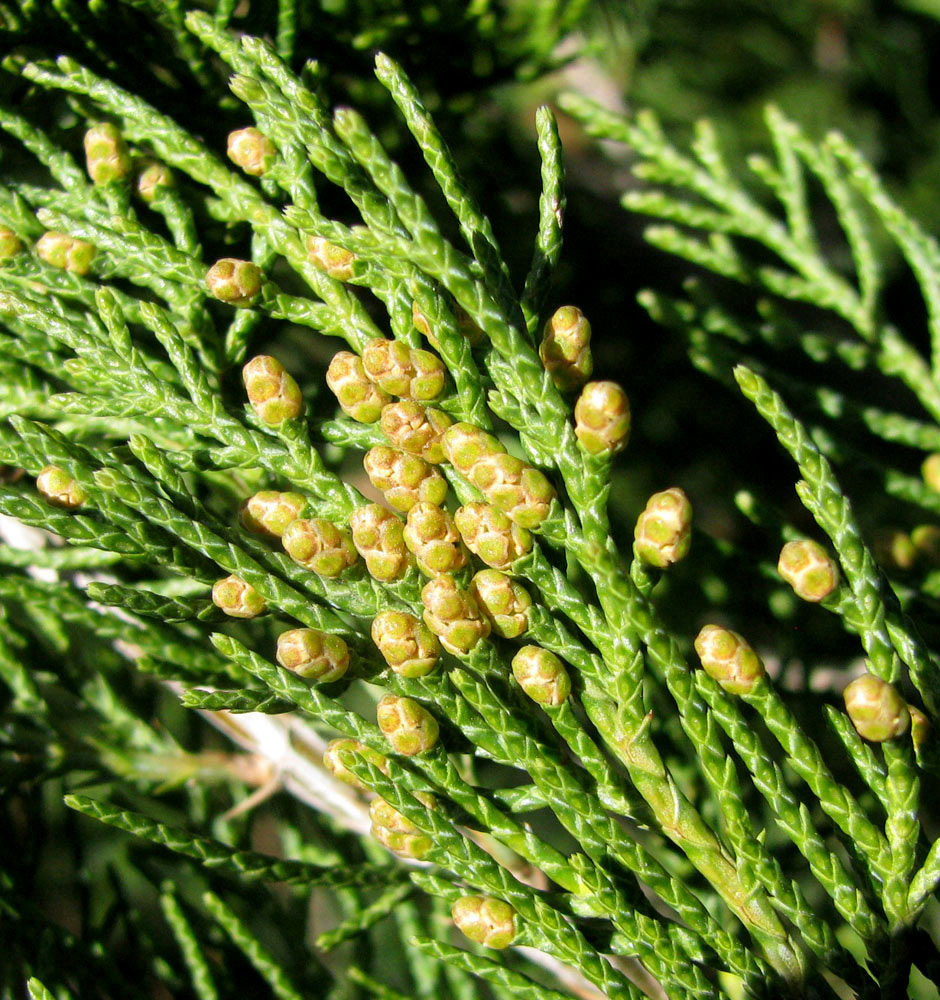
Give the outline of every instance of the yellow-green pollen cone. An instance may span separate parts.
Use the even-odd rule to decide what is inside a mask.
[[[83,141],[88,173],[94,184],[101,185],[114,181],[122,180],[129,176],[132,170],[132,159],[119,129],[112,123],[101,123],[92,127],[85,133]]]
[[[368,786],[350,770],[344,764],[342,758],[343,754],[354,753],[360,756],[387,774],[388,770],[388,758],[382,754],[351,738],[340,738],[330,741],[327,745],[323,755],[323,763],[326,768],[336,779],[361,791],[368,791]]]
[[[447,651],[458,655],[470,652],[480,640],[490,635],[490,624],[483,615],[473,595],[460,589],[451,574],[441,574],[426,584],[421,593],[424,609],[424,621],[433,633],[438,636],[443,646]]]
[[[368,572],[374,579],[387,582],[400,578],[406,573],[412,561],[412,557],[405,543],[403,523],[395,514],[377,504],[370,504],[353,511],[349,519],[354,546],[365,561]]]
[[[361,358],[365,374],[386,393],[418,401],[429,401],[440,395],[445,385],[446,371],[441,360],[428,351],[411,349],[404,342],[375,338],[367,343],[363,349]]]
[[[48,465],[41,470],[36,480],[37,491],[52,505],[67,510],[75,510],[84,504],[88,498],[86,492],[68,472],[54,465]]]
[[[539,704],[546,706],[557,706],[563,703],[569,696],[571,689],[570,677],[562,661],[554,654],[547,650],[535,645],[525,645],[512,658],[512,669],[513,675],[526,695]]]
[[[8,260],[14,257],[23,251],[23,243],[14,231],[6,227],[0,226],[0,262]]]
[[[348,670],[350,657],[347,645],[341,637],[310,628],[299,628],[286,631],[279,635],[277,641],[276,659],[279,664],[302,678],[323,683],[327,683],[340,679]]]
[[[382,491],[387,503],[400,512],[407,513],[419,502],[425,502],[440,506],[446,498],[448,490],[447,482],[438,470],[417,456],[383,445],[372,447],[366,454],[363,461],[364,468],[373,486]]]
[[[307,505],[307,498],[301,494],[293,492],[261,491],[244,500],[239,510],[239,522],[247,531],[273,538],[281,538],[290,524],[299,518]]]
[[[691,535],[692,507],[684,491],[676,487],[652,495],[635,525],[634,544],[636,554],[644,563],[663,569],[684,558],[690,547]]]
[[[628,397],[619,385],[610,381],[594,381],[585,385],[575,405],[575,433],[581,447],[591,455],[614,454],[624,449],[628,443],[631,426],[631,412]]]
[[[357,561],[358,555],[352,539],[348,533],[323,518],[301,519],[290,521],[282,536],[282,547],[292,559],[323,578],[335,578]]]
[[[277,149],[270,139],[254,127],[246,127],[229,133],[227,140],[227,157],[250,176],[261,176],[269,170],[277,158]]]
[[[424,575],[432,577],[445,573],[457,572],[467,564],[468,554],[452,517],[446,510],[427,502],[419,502],[409,510],[403,534],[405,543],[416,559],[418,567]]]
[[[545,475],[520,459],[506,454],[491,454],[481,458],[471,469],[469,479],[484,495],[489,502],[504,512],[513,522],[526,529],[537,528],[546,518],[556,494],[554,488]]]
[[[390,851],[402,858],[419,860],[425,856],[433,845],[432,839],[386,801],[380,797],[373,800],[370,805],[371,831],[372,836]]]
[[[532,547],[532,537],[529,531],[510,520],[507,515],[494,506],[484,503],[471,503],[458,508],[454,516],[455,523],[470,551],[490,567],[500,570],[509,570],[517,559],[531,551]]]
[[[694,646],[706,673],[718,682],[728,694],[747,694],[754,690],[765,674],[763,662],[741,635],[720,625],[710,624],[702,628],[695,640]]]
[[[907,705],[895,687],[872,674],[866,673],[849,683],[843,693],[847,713],[856,730],[862,738],[872,742],[882,742],[897,738],[907,732],[911,724],[911,714]]]
[[[476,573],[470,582],[469,591],[475,598],[480,608],[490,623],[493,632],[504,638],[518,638],[528,629],[528,614],[533,601],[523,586],[498,570],[486,569]]]
[[[569,391],[579,388],[587,381],[593,370],[593,360],[590,347],[591,325],[579,308],[573,306],[563,306],[555,311],[544,325],[542,341],[539,348],[539,355],[545,369],[550,373],[555,384],[561,391]]]
[[[424,461],[434,465],[440,464],[445,458],[442,442],[442,436],[453,421],[440,410],[424,406],[412,399],[386,405],[381,411],[380,426],[393,447],[421,457]]]
[[[307,248],[308,258],[313,265],[334,279],[343,282],[348,281],[354,274],[354,266],[357,258],[355,254],[321,237],[312,236],[307,239]]]
[[[437,744],[439,733],[439,727],[436,719],[417,702],[411,699],[387,694],[377,704],[377,723],[396,753],[406,756],[412,756],[427,752]]]
[[[211,295],[223,302],[238,307],[249,307],[258,297],[264,282],[264,275],[260,268],[252,262],[234,258],[222,258],[212,265],[206,274],[205,283]]]
[[[153,203],[160,193],[175,186],[174,176],[169,167],[158,161],[147,158],[137,162],[137,173],[135,187],[138,197],[148,204]]]
[[[87,242],[56,231],[48,231],[41,236],[34,247],[37,256],[50,265],[81,276],[88,275],[96,253],[95,247]]]
[[[296,382],[275,357],[261,355],[251,359],[243,368],[242,375],[249,401],[259,418],[268,425],[276,426],[288,420],[297,418],[303,411],[304,405],[302,394]]]
[[[360,423],[374,423],[380,419],[384,407],[391,403],[392,398],[372,382],[366,375],[360,357],[352,352],[340,351],[332,358],[326,374],[327,385],[335,395],[340,406],[347,415]]]
[[[782,578],[791,586],[798,597],[809,602],[819,602],[826,598],[839,586],[839,572],[835,562],[820,544],[810,539],[788,541],[781,550],[778,561],[777,568]]]
[[[434,669],[441,652],[440,643],[424,622],[409,613],[395,610],[386,610],[378,614],[373,620],[371,628],[372,639],[388,665],[398,674],[411,678],[425,676]]]
[[[232,617],[249,619],[255,617],[265,611],[266,604],[262,596],[250,585],[236,575],[233,574],[216,582],[212,589],[212,602],[226,614]]]
[[[469,895],[461,897],[454,903],[451,912],[455,924],[467,938],[477,943],[493,949],[503,949],[511,945],[516,935],[515,917],[516,912],[512,906],[504,901],[490,897]]]

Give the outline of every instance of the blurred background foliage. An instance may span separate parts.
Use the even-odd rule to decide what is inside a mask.
[[[745,173],[745,155],[768,146],[761,112],[772,101],[816,138],[833,128],[843,131],[873,162],[900,203],[936,234],[940,226],[940,4],[935,0],[792,0],[783,4],[756,0],[519,0],[425,3],[408,0],[312,0],[298,4],[292,60],[295,69],[315,58],[318,79],[332,102],[357,104],[416,184],[424,175],[415,149],[370,72],[378,48],[398,59],[419,86],[496,232],[517,281],[524,276],[537,223],[539,165],[534,140],[534,107],[568,88],[618,109],[652,108],[680,140],[701,115],[714,120],[736,172]],[[689,365],[682,338],[656,326],[635,300],[645,286],[675,292],[692,276],[748,322],[760,321],[752,294],[708,277],[643,243],[644,220],[618,208],[619,194],[632,185],[629,150],[595,145],[570,120],[562,119],[569,187],[565,251],[551,308],[570,302],[584,309],[594,327],[595,377],[615,379],[626,387],[634,409],[634,438],[616,473],[610,519],[626,540],[649,493],[681,484],[697,509],[698,543],[663,585],[661,601],[670,624],[690,638],[716,606],[734,607],[735,618],[786,672],[786,684],[811,718],[822,713],[809,687],[832,692],[857,646],[833,618],[812,617],[812,644],[804,642],[808,610],[780,582],[755,583],[754,562],[776,559],[776,543],[752,527],[733,505],[735,491],[748,487],[806,525],[792,488],[794,470],[749,405]],[[50,747],[25,719],[0,731],[0,966],[14,997],[17,969],[67,963],[91,995],[115,995],[133,981],[150,997],[188,996],[165,958],[170,935],[155,917],[159,888],[172,881],[194,896],[214,882],[193,864],[130,844],[127,837],[62,809],[63,770],[92,790],[122,766],[99,742],[116,715],[106,721],[80,719]],[[206,753],[229,749],[167,691],[126,673],[92,637],[58,635],[32,602],[7,595],[2,602],[23,635],[22,659],[62,686],[61,662],[91,659],[136,716],[153,724],[140,738],[141,760],[124,764],[139,775],[145,758],[159,773],[141,794],[141,811],[174,822],[217,816],[212,831],[221,839],[304,856],[361,858],[363,845],[282,792],[249,812],[227,814],[246,794],[243,782]],[[0,49],[10,58],[71,54],[135,91],[220,148],[228,131],[244,125],[222,69],[184,32],[181,3],[142,0],[0,2]],[[0,100],[52,125],[78,151],[84,124],[66,99],[54,102],[13,74],[1,74]],[[290,962],[292,936],[311,921],[296,900],[257,889],[242,896],[267,928],[271,951]],[[303,332],[262,322],[253,346],[309,361],[308,401],[318,392],[328,348]],[[868,489],[864,474],[844,482],[867,532],[915,526],[919,514]],[[234,29],[277,39],[276,4],[254,0],[197,3]],[[196,932],[229,970],[230,984],[261,986],[238,949],[188,909]],[[893,319],[915,342],[922,334],[921,306],[911,309],[912,279],[898,269],[887,296]],[[363,967],[382,939],[362,937],[350,947]],[[314,997],[320,969],[292,969]],[[13,150],[4,148],[3,170],[23,169]],[[807,307],[796,321],[833,324]],[[157,747],[164,732],[174,737],[161,765]],[[904,411],[905,398],[878,398],[882,405]],[[401,907],[399,924],[428,918]],[[348,208],[338,197],[328,208],[342,218]],[[433,206],[439,199],[428,179],[425,194]],[[106,718],[107,687],[96,694]],[[90,695],[78,667],[73,682]],[[916,474],[919,457],[911,452],[908,472]],[[35,736],[36,756],[21,752]]]

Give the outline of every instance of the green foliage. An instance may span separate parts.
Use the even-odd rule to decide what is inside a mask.
[[[582,12],[579,3],[368,6],[235,5],[24,3],[1,7],[19,47],[4,63],[21,108],[0,113],[11,153],[0,191],[0,225],[16,237],[0,267],[0,806],[11,849],[0,845],[0,922],[13,928],[0,962],[0,982],[11,995],[92,997],[149,987],[207,1000],[253,989],[281,998],[558,997],[921,996],[917,978],[940,984],[932,900],[940,880],[932,791],[938,760],[929,724],[937,709],[935,489],[909,469],[940,447],[940,248],[852,144],[836,133],[818,143],[775,108],[766,114],[774,155],[747,161],[762,187],[754,192],[704,123],[684,154],[648,112],[627,119],[574,94],[562,103],[595,136],[630,147],[640,180],[622,204],[661,221],[646,232],[651,244],[715,276],[641,296],[651,315],[687,343],[692,363],[748,402],[757,435],[769,424],[804,512],[768,490],[736,498],[761,539],[751,545],[689,530],[701,497],[674,487],[625,503],[613,461],[631,435],[631,404],[602,366],[605,337],[594,322],[595,383],[590,383],[589,326],[579,325],[577,378],[564,379],[541,331],[556,307],[566,189],[559,127],[548,106],[535,115],[541,184],[529,271],[520,277],[445,138],[455,92],[555,65],[557,41]],[[356,468],[365,451],[391,443],[437,467],[448,483],[447,516],[426,501],[388,512]],[[813,533],[838,567],[839,586],[802,608],[773,568],[781,544]],[[310,544],[342,558],[314,560],[238,513],[261,490],[294,493]],[[284,665],[277,638],[298,627],[344,662],[320,683]],[[913,561],[883,558],[870,529],[891,499],[929,523],[907,539]],[[108,38],[149,25],[169,50],[154,88]],[[867,730],[833,695],[864,668],[892,706]],[[901,265],[923,298],[924,335],[889,295]],[[263,134],[263,156],[223,155],[224,125]],[[824,691],[788,680],[787,661],[815,666],[836,660]],[[369,831],[369,803],[379,797],[387,844],[422,844],[396,858]],[[468,35],[448,82],[428,48]],[[75,897],[43,898],[43,864],[63,871]],[[81,165],[84,132],[103,121],[109,146]],[[475,575],[483,531],[501,569]],[[463,939],[450,918],[453,907],[481,922]],[[330,738],[344,736],[333,767],[321,763]],[[365,391],[384,407],[380,414],[354,409]],[[34,47],[46,27],[69,44]],[[380,44],[370,81],[359,56]],[[294,57],[327,48],[320,69]],[[213,107],[218,120],[197,128],[199,106]],[[39,240],[52,231],[62,253],[47,254]],[[35,488],[52,465],[59,487]]]

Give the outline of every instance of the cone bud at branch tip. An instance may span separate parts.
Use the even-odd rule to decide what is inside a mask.
[[[137,167],[136,188],[137,195],[146,203],[152,203],[157,197],[159,193],[175,186],[175,180],[172,172],[169,167],[158,161],[149,158],[139,162]]]
[[[382,429],[392,446],[421,458],[426,462],[436,465],[444,461],[445,455],[442,443],[442,436],[451,425],[451,419],[440,410],[426,407],[411,399],[385,405],[381,411],[380,424]]]
[[[119,129],[113,123],[99,123],[86,131],[83,142],[89,176],[96,185],[101,185],[126,178],[132,171],[132,160]]]
[[[387,394],[424,402],[434,399],[443,391],[446,375],[443,363],[433,354],[427,351],[412,349],[400,341],[375,338],[366,344],[362,352],[362,362],[365,374]]]
[[[460,422],[449,426],[442,436],[442,444],[447,461],[464,476],[469,476],[472,469],[483,457],[496,454],[504,454],[506,449],[496,437],[467,422]]]
[[[378,504],[370,504],[354,510],[349,518],[354,546],[366,563],[367,570],[374,579],[388,582],[403,576],[411,563],[411,557],[405,543],[403,523],[396,515]]]
[[[340,351],[333,357],[327,371],[326,381],[345,413],[353,419],[363,423],[373,423],[379,420],[384,406],[391,404],[391,397],[379,388],[368,378],[358,355],[347,351]]]
[[[596,381],[585,385],[575,405],[575,433],[581,447],[591,455],[614,454],[624,449],[628,443],[631,425],[631,413],[628,397],[619,385],[610,381]]]
[[[543,327],[543,338],[538,351],[544,367],[551,375],[556,387],[563,391],[571,391],[585,384],[593,370],[593,360],[590,348],[591,326],[581,310],[574,306],[564,306],[555,311]]]
[[[929,455],[923,462],[921,468],[923,478],[926,485],[934,491],[940,493],[940,452],[936,452]]]
[[[433,846],[432,839],[386,801],[380,797],[373,800],[370,805],[371,835],[390,851],[402,858],[419,860],[424,857]]]
[[[83,276],[89,272],[96,253],[95,247],[86,241],[72,237],[57,231],[48,231],[41,236],[35,245],[35,253],[49,265]]]
[[[490,623],[493,632],[504,638],[517,638],[528,629],[528,614],[533,601],[523,586],[497,570],[491,569],[478,571],[470,582],[469,590],[476,600],[481,610]]]
[[[301,415],[304,406],[302,394],[296,382],[275,357],[261,355],[250,360],[243,368],[242,375],[249,401],[259,418],[268,425],[275,426]]]
[[[902,736],[911,727],[911,714],[907,705],[895,687],[872,674],[866,673],[849,683],[843,693],[847,713],[856,730],[862,738],[872,742],[882,742]]]
[[[277,640],[276,659],[279,664],[302,678],[325,683],[335,681],[345,675],[349,666],[349,651],[346,643],[341,637],[310,628],[297,628],[280,633]]]
[[[264,280],[264,274],[254,262],[233,258],[221,258],[207,272],[205,280],[208,290],[213,297],[230,305],[241,307],[250,306],[260,293]]]
[[[426,502],[419,502],[408,512],[403,534],[405,543],[410,551],[415,555],[418,567],[426,576],[434,577],[443,573],[454,573],[467,564],[468,554],[451,515],[439,506]]]
[[[636,555],[645,563],[660,568],[665,568],[684,558],[690,548],[691,536],[692,506],[682,488],[675,487],[652,495],[637,521],[634,534]]]
[[[918,561],[923,565],[929,568],[937,568],[940,564],[940,526],[929,524],[923,524],[915,527],[910,534],[910,540],[916,552]]]
[[[377,719],[379,727],[385,735],[395,752],[405,756],[411,756],[427,752],[437,744],[439,733],[439,727],[435,718],[417,702],[411,699],[388,694],[381,699],[377,706]]]
[[[351,738],[341,738],[332,740],[328,743],[323,755],[323,763],[326,768],[336,779],[361,791],[367,790],[368,786],[344,765],[342,758],[343,753],[355,753],[387,774],[388,768],[388,759],[382,754]]]
[[[230,132],[227,139],[227,154],[229,159],[249,175],[258,177],[266,173],[273,165],[277,156],[277,150],[273,142],[255,127],[247,127]]]
[[[448,488],[447,483],[441,473],[417,456],[386,446],[375,446],[366,453],[363,462],[364,468],[373,486],[382,491],[387,502],[398,511],[406,513],[421,501],[440,506],[446,498]]]
[[[266,608],[266,604],[262,596],[250,585],[236,575],[233,574],[216,582],[212,589],[212,602],[229,616],[239,618],[252,618],[264,612]]]
[[[506,454],[488,454],[477,461],[470,472],[469,479],[485,496],[488,501],[506,514],[515,523],[526,529],[537,528],[546,518],[556,494],[553,487],[545,475],[520,459]]]
[[[829,596],[839,585],[839,572],[836,564],[820,544],[810,539],[803,539],[788,542],[783,546],[778,560],[777,569],[782,578],[791,586],[798,597],[808,602],[819,602]]]
[[[763,662],[741,635],[718,625],[711,624],[703,627],[696,638],[694,645],[706,673],[718,682],[723,689],[730,694],[747,694],[754,690],[765,674]]]
[[[914,705],[908,704],[907,706],[911,720],[911,733],[913,745],[917,750],[921,749],[929,737],[931,726],[929,719],[923,712]]]
[[[54,465],[49,465],[42,469],[36,479],[36,486],[38,491],[51,505],[68,510],[74,510],[83,505],[87,499],[87,494],[79,484],[68,472]]]
[[[437,635],[446,650],[458,655],[470,652],[481,640],[490,634],[490,623],[484,618],[473,595],[459,589],[452,575],[443,574],[436,577],[424,586],[421,595],[424,608],[424,621],[432,632]]]
[[[397,673],[405,677],[412,678],[425,676],[434,669],[440,654],[440,643],[424,622],[410,614],[402,611],[389,610],[380,613],[374,618],[371,628],[372,639],[388,665]]]
[[[271,537],[281,538],[290,524],[298,519],[307,505],[307,498],[296,492],[260,491],[244,501],[239,510],[239,520],[243,528],[254,533]]]
[[[327,520],[318,518],[292,520],[282,535],[282,547],[292,559],[323,578],[335,578],[356,562],[358,555],[350,535]]]
[[[7,227],[0,226],[0,262],[13,258],[23,250],[23,245],[17,234]]]
[[[566,700],[571,690],[570,676],[561,660],[554,653],[535,645],[527,645],[522,647],[514,656],[511,663],[513,675],[526,695],[539,704],[546,706],[558,706]]]
[[[306,246],[309,260],[313,265],[333,279],[344,282],[353,277],[355,264],[357,259],[355,254],[321,237],[312,236],[308,238]]]
[[[901,529],[887,527],[876,530],[873,537],[873,550],[876,560],[887,569],[894,571],[907,572],[915,566],[919,553],[910,535]]]
[[[509,570],[517,559],[531,551],[532,545],[532,536],[526,529],[511,521],[507,515],[490,504],[480,503],[471,503],[458,508],[454,516],[455,523],[469,549],[488,566],[500,570]]]
[[[504,949],[512,943],[516,936],[515,911],[511,905],[500,899],[481,896],[463,896],[455,902],[451,911],[454,923],[465,936],[476,943],[495,949]]]

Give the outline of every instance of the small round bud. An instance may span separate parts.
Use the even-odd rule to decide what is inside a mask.
[[[139,197],[146,203],[152,203],[157,197],[159,193],[175,186],[175,180],[172,172],[169,167],[158,161],[150,159],[146,159],[139,162],[136,183],[136,191]]]
[[[445,458],[441,440],[442,436],[451,423],[450,418],[440,410],[426,407],[415,401],[404,400],[384,406],[381,413],[381,428],[392,445],[401,450],[418,456],[430,464],[440,464]]]
[[[239,521],[246,530],[270,537],[282,537],[289,525],[300,517],[307,504],[307,498],[300,494],[292,492],[260,491],[244,501],[239,510]]]
[[[132,170],[132,160],[118,128],[112,123],[100,123],[89,129],[83,138],[87,169],[90,177],[96,185],[103,185],[109,182],[126,178]]]
[[[476,600],[482,612],[490,622],[493,632],[504,638],[516,638],[524,633],[528,627],[528,613],[532,603],[531,597],[522,585],[514,581],[504,574],[494,569],[485,569],[475,574],[469,586],[469,590]]]
[[[278,663],[303,678],[324,683],[335,681],[345,675],[349,666],[349,651],[346,643],[341,637],[309,628],[297,628],[280,633],[277,640],[276,658]]]
[[[915,527],[910,534],[910,540],[917,554],[918,561],[927,567],[934,568],[940,566],[940,529],[937,525],[926,524]]]
[[[866,673],[849,683],[844,690],[843,695],[847,712],[856,730],[862,738],[874,742],[883,742],[900,736],[907,732],[912,720],[908,707],[899,693],[893,686],[872,674]]]
[[[328,743],[323,755],[323,763],[326,768],[336,779],[361,791],[368,791],[368,786],[346,767],[341,758],[342,753],[355,753],[380,769],[386,775],[388,771],[388,758],[382,754],[351,738],[340,738],[332,740]]]
[[[336,245],[323,238],[312,236],[307,239],[308,258],[314,266],[336,280],[345,282],[353,276],[356,259],[356,255],[350,251]]]
[[[350,517],[350,524],[354,545],[365,561],[368,571],[373,578],[382,581],[392,581],[404,575],[410,563],[410,556],[403,537],[403,524],[396,515],[377,504],[370,504],[353,511]]]
[[[299,416],[303,410],[303,398],[297,383],[276,358],[262,355],[253,358],[243,367],[242,374],[249,401],[258,416],[264,423],[274,426]]]
[[[940,451],[929,455],[923,462],[921,468],[923,478],[925,483],[928,487],[936,492],[940,492]]]
[[[442,573],[453,573],[466,566],[468,555],[452,517],[448,512],[431,503],[419,502],[408,513],[404,533],[404,541],[408,548],[415,556],[419,569],[427,576],[436,576]]]
[[[458,508],[454,516],[455,524],[469,549],[491,568],[509,570],[517,559],[532,550],[532,537],[528,531],[511,521],[507,515],[490,504],[480,503],[471,503]]]
[[[723,627],[712,624],[703,627],[693,643],[707,674],[713,678],[730,694],[745,694],[751,692],[765,674],[764,666],[761,660],[741,635]]]
[[[0,226],[0,262],[13,258],[23,250],[23,246],[22,242],[16,234],[10,228]]]
[[[327,371],[326,382],[346,414],[359,422],[372,423],[378,421],[385,406],[391,402],[391,397],[380,389],[368,378],[358,355],[345,351],[340,351],[333,357]]]
[[[571,690],[571,681],[563,662],[554,654],[538,646],[526,644],[513,657],[511,664],[514,677],[526,695],[539,704],[550,706],[558,706],[566,700]]]
[[[442,438],[442,444],[447,461],[464,476],[469,476],[473,468],[483,457],[498,454],[505,454],[506,449],[496,437],[469,423],[459,422],[448,427]]]
[[[373,800],[370,805],[371,835],[390,851],[400,857],[411,859],[422,859],[433,846],[432,839],[386,801],[380,797]]]
[[[223,302],[238,307],[244,307],[252,304],[260,292],[264,282],[264,275],[260,268],[252,262],[233,258],[221,258],[208,270],[205,281],[211,295]]]
[[[387,502],[398,511],[406,513],[420,501],[440,506],[446,498],[448,486],[446,480],[438,471],[418,457],[386,446],[374,446],[366,454],[362,463],[373,486],[382,491]]]
[[[548,515],[555,491],[545,475],[518,458],[505,454],[491,454],[482,457],[471,469],[470,478],[474,485],[483,492],[489,502],[506,513],[512,521],[524,528],[537,528]]]
[[[424,608],[424,621],[433,633],[439,637],[445,649],[456,654],[466,653],[472,650],[481,639],[490,634],[490,624],[483,616],[473,595],[458,588],[451,574],[443,574],[434,578],[423,587],[421,595]]]
[[[873,551],[878,562],[889,570],[907,572],[915,566],[919,554],[910,536],[899,528],[883,528],[876,531],[873,538]]]
[[[581,310],[573,306],[564,306],[555,311],[543,328],[543,337],[539,352],[543,365],[551,375],[556,386],[563,391],[570,391],[583,385],[591,375],[593,368],[593,360],[590,348],[591,326]]]
[[[52,505],[63,509],[72,510],[76,509],[86,502],[87,498],[86,492],[70,474],[57,466],[50,465],[43,468],[37,477],[36,486],[39,493]]]
[[[387,663],[395,672],[405,677],[413,678],[427,675],[435,666],[440,654],[440,645],[436,637],[422,621],[405,612],[389,610],[380,613],[374,618],[371,628],[372,639]]]
[[[289,523],[282,536],[282,547],[292,559],[323,578],[335,578],[356,561],[357,553],[350,535],[323,518],[295,519]]]
[[[504,949],[512,943],[516,935],[515,918],[515,911],[511,905],[502,900],[490,897],[478,896],[464,896],[457,900],[453,906],[451,912],[455,924],[467,938],[475,942],[494,949]]]
[[[690,547],[692,507],[684,491],[676,487],[652,495],[635,526],[635,550],[638,557],[648,564],[661,568],[665,568],[685,557]]]
[[[212,589],[212,602],[227,615],[238,618],[252,618],[264,612],[266,608],[266,604],[262,596],[250,585],[234,574],[216,582]]]
[[[397,754],[411,756],[429,751],[437,744],[439,733],[439,727],[435,718],[417,702],[411,699],[388,694],[379,701],[377,707],[377,720],[380,728]]]
[[[40,258],[52,266],[83,276],[89,272],[96,253],[94,246],[86,241],[74,238],[57,231],[50,231],[43,234],[35,245],[35,251]]]
[[[367,376],[386,393],[419,401],[428,401],[440,395],[445,385],[445,371],[442,361],[428,351],[410,349],[404,342],[375,338],[365,345],[362,352],[362,364]]]
[[[229,133],[227,140],[227,154],[230,160],[251,176],[261,176],[271,168],[277,158],[277,149],[270,139],[254,127],[246,127]]]
[[[625,448],[629,438],[631,423],[631,414],[628,397],[620,386],[610,381],[588,382],[584,387],[575,405],[575,433],[582,448],[591,455],[614,454]]]
[[[839,584],[839,574],[837,566],[822,546],[813,540],[804,539],[786,543],[781,550],[777,566],[778,571],[783,579],[789,583],[798,597],[809,602],[818,602],[829,596]]]

